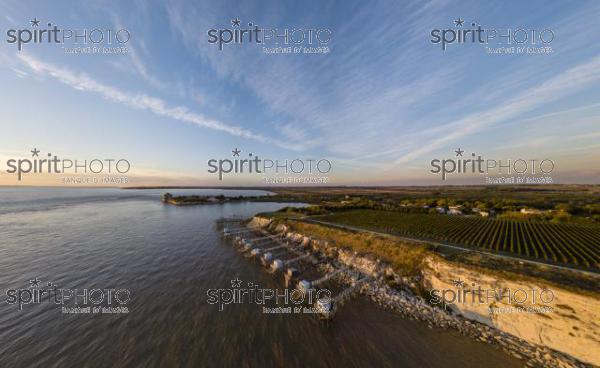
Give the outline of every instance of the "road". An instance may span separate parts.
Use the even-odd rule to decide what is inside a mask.
[[[317,220],[313,218],[302,217],[300,218],[289,218],[289,220],[318,224],[321,225],[346,230],[358,232],[365,232],[381,236],[404,240],[424,244],[428,244],[438,246],[444,248],[456,250],[463,252],[472,252],[495,258],[519,262],[532,265],[541,266],[578,273],[600,279],[600,273],[578,269],[570,267],[558,265],[511,256],[499,254],[473,249],[436,241],[425,240],[417,238],[403,236],[377,231],[346,225]]]

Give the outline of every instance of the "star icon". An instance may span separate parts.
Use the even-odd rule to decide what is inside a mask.
[[[460,279],[456,280],[452,280],[453,283],[456,288],[460,287],[460,288],[464,287],[464,281]]]
[[[236,18],[231,20],[231,22],[232,26],[237,27],[241,26],[240,25],[240,21],[236,16]]]
[[[456,151],[455,149],[456,155],[456,157],[461,156],[462,156],[462,155],[464,152],[464,150],[461,150],[459,147]]]
[[[234,288],[240,287],[240,286],[242,282],[239,278],[236,277],[236,279],[231,280],[231,286]]]
[[[40,20],[39,20],[36,18],[34,18],[34,19],[30,21],[32,25],[32,27],[36,27],[39,26]]]
[[[38,150],[36,149],[38,148],[34,148],[34,149],[30,151],[32,153],[32,157],[37,157],[35,156],[39,157],[39,155],[40,151]]]
[[[233,156],[239,156],[239,155],[241,151],[242,150],[237,149],[236,147],[233,151],[232,149]]]
[[[36,276],[33,280],[29,280],[30,284],[30,288],[33,287],[39,287],[40,281],[42,280],[37,279],[37,278]]]
[[[457,20],[454,20],[455,26],[458,26],[462,27],[464,23],[464,20],[459,17]]]

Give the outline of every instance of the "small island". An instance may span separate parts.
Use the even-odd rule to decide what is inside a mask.
[[[228,196],[222,195],[210,196],[190,195],[174,196],[170,193],[166,193],[162,195],[161,199],[163,203],[179,206],[190,205],[215,204],[221,204],[227,202],[252,201],[257,201],[260,197],[256,196]]]

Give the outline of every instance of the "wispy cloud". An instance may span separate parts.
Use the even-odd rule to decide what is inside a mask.
[[[443,68],[434,69],[424,56],[431,49],[422,47],[422,42],[427,33],[427,29],[439,19],[444,2],[436,1],[426,2],[413,1],[407,4],[411,12],[391,11],[387,3],[382,2],[339,17],[342,21],[333,27],[334,37],[331,55],[283,57],[261,55],[259,48],[241,47],[220,52],[198,38],[196,29],[207,29],[226,22],[232,10],[216,5],[205,8],[201,5],[192,7],[181,1],[172,1],[167,6],[167,12],[172,30],[187,48],[208,63],[217,76],[229,83],[233,83],[250,92],[262,106],[276,116],[271,122],[286,141],[292,141],[304,150],[317,149],[346,158],[363,156],[378,150],[389,150],[398,145],[396,136],[385,132],[403,130],[410,127],[414,106],[422,106],[425,100],[453,87],[466,63],[456,63]],[[258,16],[261,25],[270,26],[281,23],[281,19],[286,19],[285,8],[275,8]],[[291,27],[330,25],[330,21],[310,20],[306,25],[304,17],[295,17],[284,25]],[[360,37],[350,37],[357,29],[361,30]]]
[[[521,92],[500,106],[472,114],[466,117],[438,127],[438,133],[444,132],[441,137],[430,140],[427,144],[400,157],[394,162],[397,164],[404,163],[437,149],[448,143],[457,141],[459,139],[474,133],[485,127],[510,119],[540,106],[557,100],[596,83],[600,78],[600,55],[580,65],[569,69],[537,86]]]
[[[25,78],[29,76],[29,73],[26,72],[20,69],[16,68],[11,68],[17,77],[21,78]]]
[[[135,48],[133,46],[129,46],[127,54],[131,63],[131,64],[139,76],[143,78],[147,83],[154,87],[163,90],[165,86],[158,78],[151,74]]]
[[[144,94],[132,94],[102,83],[93,79],[85,73],[76,73],[42,61],[30,55],[22,53],[16,56],[35,73],[39,75],[47,75],[77,90],[99,94],[104,98],[111,101],[121,103],[130,107],[143,110],[147,110],[157,115],[167,117],[176,120],[193,124],[202,127],[225,132],[233,135],[265,142],[269,140],[266,137],[234,125],[229,125],[222,122],[205,117],[182,106],[168,106],[166,102],[160,99]]]
[[[152,59],[149,54],[144,40],[140,37],[136,37],[135,42],[137,46],[135,47],[131,44],[128,45],[128,51],[126,54],[127,58],[125,60],[129,61],[129,63],[122,63],[127,69],[132,70],[152,87],[162,90],[166,90],[166,84],[161,81],[149,71],[149,69],[146,64],[142,59]],[[126,29],[117,13],[111,12],[115,29]],[[140,2],[135,2],[136,8],[147,17],[148,8]],[[121,65],[117,64],[115,65],[119,66]]]
[[[341,21],[333,27],[335,35],[331,55],[312,58],[293,57],[283,58],[266,57],[250,47],[230,49],[220,53],[198,38],[195,29],[214,27],[225,22],[232,11],[215,5],[208,8],[190,7],[185,2],[173,1],[167,5],[167,13],[173,30],[190,50],[200,55],[223,80],[243,86],[276,115],[276,129],[288,142],[298,138],[304,149],[321,149],[334,156],[341,157],[350,165],[372,165],[374,159],[386,167],[406,166],[411,160],[501,123],[524,118],[526,113],[579,91],[597,80],[597,59],[586,62],[583,54],[573,50],[575,43],[589,43],[591,34],[587,33],[576,40],[562,41],[557,47],[556,56],[522,56],[502,59],[485,54],[484,48],[462,48],[460,52],[441,53],[426,42],[432,28],[451,22],[450,14],[461,9],[445,1],[407,2],[408,11],[398,11],[385,2],[376,2],[345,15],[335,14]],[[579,8],[575,7],[569,20],[559,22],[540,17],[518,16],[511,19],[506,26],[521,22],[542,22],[543,26],[555,28],[558,35],[570,35],[583,22],[592,22],[599,7],[586,5]],[[285,9],[276,8],[267,16],[260,15],[261,25],[267,25],[272,18],[285,18]],[[487,6],[470,7],[471,13],[484,17]],[[299,16],[286,22],[286,26],[302,26]],[[356,29],[360,29],[360,37],[354,37]]]
[[[31,86],[13,77],[41,80],[48,79],[129,107],[169,119],[223,132],[211,144],[247,144],[250,149],[284,157],[294,150],[300,155],[328,157],[352,174],[350,182],[376,180],[375,176],[400,182],[410,173],[421,176],[427,156],[458,146],[504,154],[518,149],[526,153],[557,152],[578,145],[596,149],[591,137],[599,130],[594,126],[599,100],[599,47],[593,31],[600,13],[600,3],[584,2],[567,6],[558,3],[543,7],[532,4],[463,4],[440,0],[406,0],[400,8],[385,0],[366,3],[308,2],[301,5],[285,1],[265,7],[249,2],[227,4],[172,0],[158,7],[139,0],[101,10],[73,7],[72,16],[43,16],[66,26],[107,24],[132,30],[129,53],[118,58],[74,58],[63,54],[59,48],[27,49],[27,54],[0,50],[0,63],[10,74],[9,82],[18,81],[16,88],[26,90]],[[481,45],[454,45],[445,52],[428,40],[432,28],[455,27],[451,20],[459,15],[469,22],[474,21],[490,27],[552,28],[556,33],[553,53],[546,55],[487,55]],[[259,45],[229,44],[223,52],[207,42],[206,29],[228,27],[233,16],[262,27],[292,28],[325,27],[332,29],[331,53],[324,55],[265,55]],[[32,10],[25,3],[20,11],[7,6],[0,21],[26,21]],[[108,64],[119,70],[120,81],[100,68]],[[173,135],[184,134],[176,123],[171,125]],[[103,104],[95,105],[95,111],[102,111]],[[583,137],[572,143],[570,137]]]

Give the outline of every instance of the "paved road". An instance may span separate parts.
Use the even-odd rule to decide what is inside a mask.
[[[382,232],[370,230],[353,226],[340,224],[317,220],[313,218],[301,217],[303,218],[290,218],[289,220],[318,224],[339,229],[361,232],[365,232],[381,236],[404,240],[424,244],[429,244],[445,248],[456,250],[463,252],[472,252],[485,255],[491,257],[515,261],[534,265],[575,272],[600,279],[600,273],[563,266],[537,261],[505,255],[498,254],[454,245],[442,242],[425,240],[417,238],[403,236]]]

